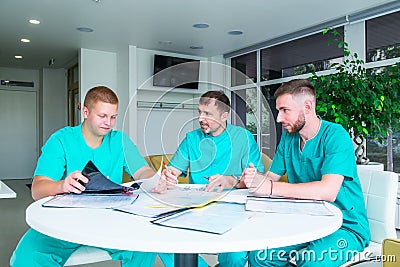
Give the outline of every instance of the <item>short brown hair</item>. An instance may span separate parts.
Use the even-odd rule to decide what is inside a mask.
[[[306,79],[295,79],[285,83],[277,89],[277,90],[274,95],[276,99],[277,98],[282,95],[287,94],[289,94],[293,96],[304,95],[304,94],[312,96],[314,101],[315,101],[316,97],[316,92],[312,82]]]
[[[205,93],[200,97],[199,104],[206,105],[210,104],[211,99],[216,99],[215,104],[217,108],[221,113],[230,111],[230,103],[229,98],[225,95],[223,91],[222,90],[220,91],[209,91]]]
[[[112,104],[118,104],[118,98],[114,92],[109,88],[105,86],[98,86],[90,89],[85,96],[84,105],[86,107],[90,110],[93,106],[95,104],[100,101],[101,102]]]

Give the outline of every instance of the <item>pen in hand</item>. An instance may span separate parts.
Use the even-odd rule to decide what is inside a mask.
[[[171,171],[169,167],[168,167],[164,161],[163,160],[163,165],[168,172],[171,173]]]
[[[165,162],[163,160],[163,165],[167,171],[168,173],[172,174],[172,173],[171,169],[167,166]],[[175,180],[174,183],[173,183],[167,179],[167,183],[176,184],[178,184],[178,180]]]

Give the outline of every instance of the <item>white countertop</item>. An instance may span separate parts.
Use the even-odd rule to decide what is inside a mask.
[[[16,193],[4,183],[0,180],[0,198],[16,198]]]

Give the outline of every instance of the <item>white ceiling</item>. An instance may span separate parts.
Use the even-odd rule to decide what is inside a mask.
[[[120,49],[127,49],[129,44],[142,48],[174,52],[208,57],[223,54],[322,23],[387,3],[394,0],[302,0],[250,0],[246,1],[230,0],[148,0],[144,1],[132,0],[101,0],[97,3],[92,0],[0,0],[0,66],[5,67],[36,68],[49,67],[49,59],[54,58],[56,63],[50,67],[63,67],[77,57],[78,49],[83,48],[115,52]],[[196,23],[206,23],[211,26],[206,29],[198,29],[191,26]],[[85,33],[76,30],[77,27],[91,27],[95,32]],[[240,30],[245,34],[238,36],[227,35],[227,31]],[[41,25],[33,25],[27,22],[31,19],[41,20]],[[22,60],[13,59],[16,54],[24,55]],[[20,42],[20,38],[29,38],[31,43]],[[188,48],[194,45],[205,47],[195,50]],[[160,41],[171,41],[171,44],[160,44]]]

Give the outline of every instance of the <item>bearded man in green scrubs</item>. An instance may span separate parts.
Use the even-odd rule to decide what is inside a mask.
[[[219,192],[224,189],[228,189],[244,187],[244,182],[240,178],[243,171],[251,161],[254,163],[257,170],[263,172],[264,168],[259,149],[251,133],[243,127],[231,125],[227,122],[230,110],[230,101],[223,91],[208,91],[201,96],[199,100],[198,113],[198,120],[200,128],[187,133],[186,136],[179,146],[169,164],[168,169],[163,171],[158,187],[155,188],[155,192],[163,193],[167,192],[168,184],[173,187],[177,182],[177,177],[183,173],[186,174],[189,168],[190,172],[189,182],[195,184],[206,184],[206,191],[212,191],[217,188]],[[219,265],[226,267],[240,267],[244,266],[248,259],[248,252],[219,253],[218,257]],[[166,267],[174,266],[174,259],[173,254],[164,253],[160,253],[161,259]],[[203,267],[208,267],[207,263],[199,256],[198,266]]]
[[[87,92],[82,110],[84,121],[81,125],[73,127],[64,127],[53,134],[42,148],[42,153],[38,161],[32,184],[32,197],[36,200],[49,196],[53,196],[58,194],[73,193],[79,194],[86,189],[80,182],[87,183],[88,179],[82,175],[81,171],[90,159],[102,173],[115,183],[122,183],[123,170],[136,179],[148,178],[154,175],[154,171],[149,167],[144,159],[140,154],[136,146],[127,135],[120,131],[113,130],[118,112],[118,98],[112,90],[104,86],[97,86]],[[12,256],[10,262],[10,267],[48,267],[63,266],[71,254],[82,245],[57,239],[43,234],[33,229],[29,229],[22,238]],[[153,266],[155,258],[155,253],[136,252],[111,249],[105,249],[114,260],[121,260],[123,267]],[[88,226],[83,225],[82,229]],[[44,223],[47,218],[43,218]]]
[[[330,235],[320,239],[305,243],[291,246],[250,252],[249,259],[251,266],[289,266],[289,258],[295,256],[297,266],[339,266],[349,260],[356,251],[362,251],[369,244],[370,236],[369,227],[361,188],[357,172],[353,146],[349,134],[341,125],[325,121],[316,115],[316,92],[311,82],[305,79],[296,79],[282,85],[275,93],[276,101],[276,107],[278,111],[277,122],[282,123],[284,131],[269,171],[265,174],[258,173],[251,163],[244,173],[244,181],[250,192],[259,195],[272,195],[297,198],[322,200],[330,202],[339,208],[343,214],[343,224],[337,231]],[[279,178],[286,172],[288,178],[288,183],[278,182]]]

